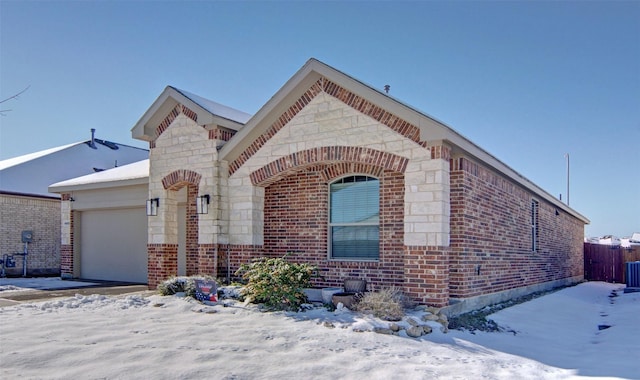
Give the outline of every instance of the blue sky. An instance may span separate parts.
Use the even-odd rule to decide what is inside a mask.
[[[0,100],[31,86],[20,98],[0,104],[1,110],[12,109],[0,117],[0,160],[90,138],[90,128],[97,128],[97,137],[146,148],[145,143],[131,139],[130,130],[167,84],[253,114],[312,56],[374,87],[392,86],[389,94],[451,126],[551,194],[566,197],[566,153],[570,154],[570,205],[591,220],[586,236],[613,234],[623,237],[640,231],[640,1],[541,2],[179,2],[37,2],[0,0]]]

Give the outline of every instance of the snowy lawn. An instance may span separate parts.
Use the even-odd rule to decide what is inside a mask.
[[[640,379],[640,293],[622,293],[623,285],[594,282],[571,287],[495,313],[490,317],[512,332],[493,333],[452,331],[444,333],[435,327],[433,333],[418,339],[357,331],[370,330],[375,326],[388,326],[388,322],[342,310],[331,312],[321,308],[299,313],[262,313],[254,306],[228,301],[228,307],[203,305],[193,300],[176,297],[132,295],[123,297],[79,296],[72,298],[0,308],[0,378],[55,379],[356,379],[555,379],[602,377]]]

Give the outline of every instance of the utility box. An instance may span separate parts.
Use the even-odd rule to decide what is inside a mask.
[[[31,230],[23,230],[21,234],[23,244],[24,243],[32,243],[33,239],[33,231]]]
[[[627,288],[638,288],[640,291],[640,260],[635,262],[626,262],[627,269],[626,278],[626,284]]]

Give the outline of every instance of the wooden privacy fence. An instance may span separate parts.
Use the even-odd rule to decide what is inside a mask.
[[[626,262],[640,261],[640,247],[636,246],[631,248],[623,248],[619,246],[615,247],[607,245],[584,243],[584,274],[585,280],[594,281],[601,281],[613,283],[626,283]]]

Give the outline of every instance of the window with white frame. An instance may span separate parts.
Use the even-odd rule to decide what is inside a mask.
[[[533,199],[531,202],[531,248],[532,252],[537,252],[538,248],[538,212],[539,204],[537,200]]]
[[[379,260],[379,220],[380,188],[378,179],[362,175],[350,175],[342,178],[330,184],[329,204],[329,234],[330,258],[340,260]]]

